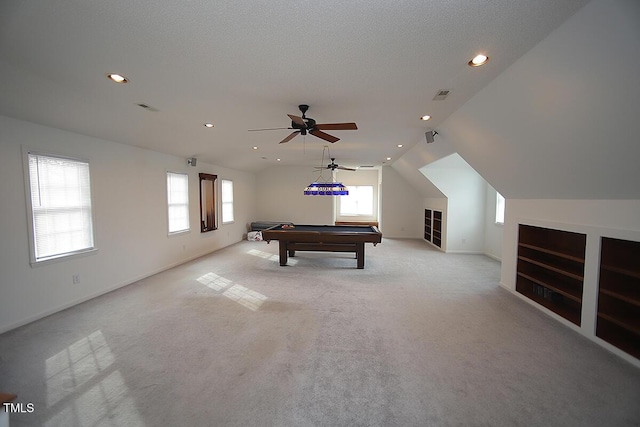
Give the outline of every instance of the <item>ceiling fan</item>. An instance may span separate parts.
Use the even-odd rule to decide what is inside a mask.
[[[255,129],[251,129],[248,131],[276,130],[281,129],[293,129],[295,130],[279,143],[285,143],[289,141],[299,134],[304,135],[308,133],[333,144],[341,139],[322,131],[324,130],[357,130],[357,127],[355,123],[339,123],[317,124],[315,120],[306,116],[305,114],[309,107],[307,104],[302,104],[298,107],[302,113],[302,116],[288,115],[291,120],[291,127],[283,128]]]
[[[347,167],[341,166],[335,163],[335,158],[331,158],[331,163],[324,167],[319,167],[313,168],[317,171],[327,169],[334,171],[337,169],[349,171],[356,171],[356,169]]]

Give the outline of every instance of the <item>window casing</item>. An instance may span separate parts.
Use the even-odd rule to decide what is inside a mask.
[[[501,194],[496,192],[496,210],[495,223],[498,224],[504,224],[505,206],[505,199]]]
[[[222,223],[230,223],[234,221],[234,212],[233,189],[233,181],[229,180],[221,180],[221,193],[222,215]]]
[[[28,172],[28,207],[31,224],[29,234],[31,247],[30,256],[33,264],[89,252],[95,250],[91,193],[90,170],[88,161],[71,158],[27,152]]]
[[[189,231],[189,209],[188,186],[188,175],[181,173],[167,172],[167,192],[168,214],[168,228],[169,234],[184,232]]]

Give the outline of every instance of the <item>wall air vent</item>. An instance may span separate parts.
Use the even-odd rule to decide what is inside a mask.
[[[443,100],[450,94],[452,90],[446,89],[442,90],[439,90],[436,94],[433,99],[435,101]]]

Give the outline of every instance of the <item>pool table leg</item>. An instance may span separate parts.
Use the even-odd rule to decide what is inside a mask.
[[[280,239],[279,244],[279,256],[280,266],[285,266],[287,265],[288,257],[287,242]]]
[[[356,243],[356,251],[357,265],[357,269],[364,269],[364,262],[365,258],[364,251],[365,245],[364,247],[364,242],[360,242]]]

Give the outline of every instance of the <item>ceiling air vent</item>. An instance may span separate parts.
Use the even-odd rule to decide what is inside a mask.
[[[135,104],[138,106],[149,111],[158,112],[159,110],[153,107],[143,103],[137,103],[139,104]]]
[[[451,92],[451,90],[444,89],[446,90],[439,90],[436,94],[433,99],[435,101],[444,100]]]

